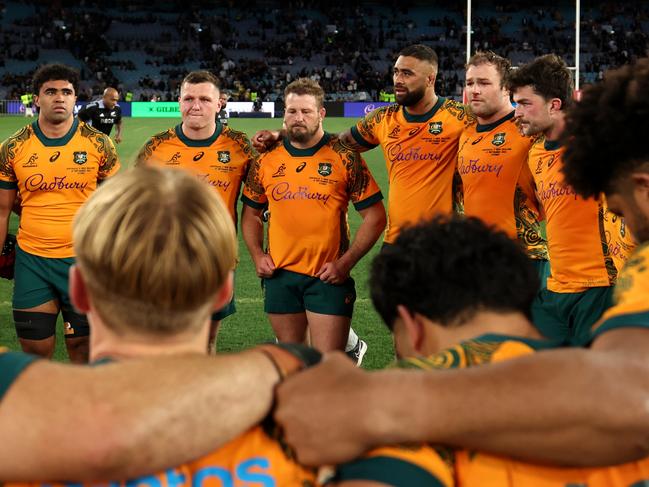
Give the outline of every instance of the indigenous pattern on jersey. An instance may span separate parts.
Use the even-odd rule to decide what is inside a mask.
[[[98,182],[116,173],[120,166],[117,153],[110,138],[97,130],[75,119],[70,130],[65,136],[55,139],[47,138],[40,129],[36,120],[7,139],[0,147],[0,189],[18,189],[22,200],[21,205],[22,211],[17,239],[20,248],[28,253],[49,258],[68,258],[74,256],[72,241],[72,223],[76,212],[96,189]]]
[[[96,129],[107,135],[110,135],[113,125],[121,123],[122,115],[121,108],[119,105],[115,105],[112,109],[105,107],[103,100],[97,100],[89,103],[79,110],[78,114],[78,118],[92,126]]]
[[[551,268],[551,275],[547,280],[547,288],[551,291],[559,293],[578,293],[592,287],[609,286],[615,283],[617,272],[606,239],[604,224],[605,205],[592,198],[584,199],[576,194],[573,188],[566,184],[562,171],[563,164],[562,157],[564,150],[556,142],[545,141],[544,137],[540,137],[532,146],[529,153],[529,166],[535,181],[537,195],[546,216],[546,228]]]
[[[0,401],[9,388],[25,368],[36,360],[37,357],[25,353],[15,352],[9,352],[5,347],[0,347]]]
[[[607,310],[600,320],[593,328],[593,335],[597,336],[607,331],[620,328],[635,327],[649,328],[649,242],[638,247],[628,260],[618,279],[614,292],[614,305]]]
[[[386,482],[390,485],[408,487],[421,486],[506,487],[583,487],[639,487],[649,482],[649,459],[608,468],[565,468],[541,466],[513,460],[505,457],[464,450],[453,451],[443,448],[420,445],[416,447],[386,447],[374,450],[362,459],[340,466],[338,476],[345,479],[398,480]],[[541,349],[557,347],[558,342],[533,340],[497,335],[484,335],[427,358],[412,358],[399,362],[399,367],[423,369],[445,369],[471,366],[506,360],[533,353]],[[400,474],[403,478],[424,479],[418,483],[398,481]],[[419,471],[419,477],[413,476],[412,471]]]
[[[362,458],[342,465],[337,468],[334,480],[370,480],[398,487],[451,487],[455,485],[456,470],[455,457],[456,453],[450,448],[420,444],[418,445],[381,447],[371,451]],[[463,342],[451,348],[428,357],[409,358],[398,362],[398,368],[411,368],[427,370],[439,370],[455,368],[461,368],[494,362],[532,353],[535,349],[552,346],[552,343],[497,335],[485,335],[481,337]]]
[[[152,137],[143,147],[138,155],[137,164],[146,163],[165,167],[185,169],[212,186],[223,199],[236,225],[237,221],[236,206],[242,183],[250,166],[259,157],[244,132],[236,131],[217,123],[215,133],[207,140],[191,140],[182,132],[182,124]]]
[[[609,251],[619,275],[629,257],[633,252],[636,246],[635,240],[626,225],[624,218],[612,213],[605,205],[604,224],[605,236]]]
[[[162,487],[188,487],[195,486],[216,487],[231,486],[229,487],[260,486],[313,487],[316,483],[314,472],[301,466],[294,461],[280,443],[258,426],[241,435],[215,451],[193,462],[153,475],[125,481],[115,481],[104,485],[129,487],[139,485],[148,485]],[[79,486],[84,484],[72,484],[50,483],[45,484],[7,483],[4,487],[49,486],[55,487],[69,485]]]
[[[472,120],[461,103],[441,97],[430,111],[422,115],[411,115],[400,105],[390,105],[379,108],[360,120],[351,132],[358,144],[372,149],[381,144],[389,176],[388,226],[383,240],[388,243],[394,242],[402,228],[433,217],[438,214],[451,214],[453,206],[452,182],[456,164],[459,139],[462,131]]]
[[[504,231],[513,238],[518,238],[531,258],[548,260],[547,243],[541,235],[540,213],[534,192],[534,182],[527,163],[528,154],[533,139],[521,135],[513,117],[513,111],[505,117],[491,124],[482,125],[477,123],[467,126],[460,139],[458,158],[458,173],[462,179],[464,208],[464,215],[477,217],[486,223]]]
[[[325,134],[318,144],[308,149],[297,149],[285,140],[263,155],[251,168],[244,189],[243,202],[254,208],[261,209],[267,204],[270,211],[268,234],[269,252],[276,267],[315,277],[324,263],[336,260],[348,249],[350,241],[347,213],[349,202],[353,202],[355,210],[363,210],[382,200],[382,194],[361,156],[342,144],[337,137]]]

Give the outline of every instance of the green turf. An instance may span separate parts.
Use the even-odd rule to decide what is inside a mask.
[[[219,349],[225,351],[235,351],[272,338],[273,334],[263,310],[262,295],[259,280],[256,276],[252,262],[240,237],[240,262],[236,275],[236,299],[237,313],[223,321],[219,337]],[[360,261],[351,273],[357,284],[358,298],[352,324],[360,336],[367,341],[369,348],[363,365],[368,368],[381,368],[393,359],[393,347],[391,338],[372,306],[369,297],[367,284],[368,266],[371,258],[379,249],[380,240],[370,254]],[[129,166],[140,148],[148,137],[177,124],[179,119],[166,119],[125,118],[123,124],[123,142],[117,146],[123,166]],[[0,278],[0,345],[18,350],[19,346],[15,334],[11,312],[12,282]],[[261,128],[277,128],[281,126],[281,119],[233,119],[229,120],[232,128],[244,131],[250,135]],[[374,175],[387,198],[387,179],[384,161],[379,148],[364,154]],[[30,121],[22,117],[2,116],[0,120],[0,141]],[[337,132],[349,127],[356,120],[339,118],[326,118],[324,123],[326,131]],[[350,206],[349,221],[353,233],[361,220],[358,215]],[[55,357],[59,360],[66,360],[66,354],[59,336]],[[18,222],[12,218],[10,229],[15,232]]]

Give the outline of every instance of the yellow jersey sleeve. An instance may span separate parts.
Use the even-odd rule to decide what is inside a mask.
[[[17,178],[14,168],[15,159],[20,156],[22,145],[30,136],[30,126],[26,126],[5,140],[0,147],[0,189],[18,189]]]
[[[649,290],[649,244],[645,244],[637,248],[627,262],[618,280],[614,292],[614,305],[606,311],[601,319],[593,328],[593,338],[610,330],[631,327],[649,328],[649,300],[647,296],[647,290]]]

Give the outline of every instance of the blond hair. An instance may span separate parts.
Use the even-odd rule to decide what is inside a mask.
[[[237,240],[232,220],[220,197],[209,187],[184,171],[142,166],[122,172],[101,185],[76,215],[73,233],[77,262],[95,308],[106,326],[117,332],[131,331],[163,335],[172,335],[192,328],[199,329],[210,314],[217,294],[234,268],[237,256]]]
[[[302,95],[310,95],[314,97],[318,108],[322,108],[325,94],[321,86],[315,81],[309,78],[299,78],[287,85],[284,91],[284,98],[286,99],[289,94]]]

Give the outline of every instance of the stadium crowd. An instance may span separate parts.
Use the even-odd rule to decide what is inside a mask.
[[[252,92],[272,102],[281,95],[283,84],[299,77],[311,77],[322,85],[329,99],[378,99],[378,91],[390,88],[390,63],[402,45],[412,42],[425,42],[439,51],[442,71],[437,81],[437,91],[457,99],[461,96],[465,42],[464,14],[461,5],[434,10],[432,15],[414,1],[377,4],[354,1],[327,8],[316,2],[265,3],[261,6],[236,4],[223,9],[198,4],[189,9],[173,3],[160,8],[141,2],[126,6],[119,3],[112,7],[85,2],[83,6],[35,2],[26,4],[32,8],[10,20],[6,18],[7,8],[20,12],[26,6],[12,2],[6,4],[0,40],[5,68],[12,67],[12,61],[38,61],[42,53],[52,50],[67,50],[86,80],[80,93],[81,99],[89,99],[111,86],[134,93],[134,100],[150,100],[154,95],[165,101],[176,99],[178,87],[177,68],[188,65],[213,71],[232,91],[233,100],[249,100]],[[574,9],[571,4],[539,1],[534,4],[511,2],[505,7],[490,2],[476,6],[472,28],[473,50],[494,50],[511,59],[515,65],[551,51],[563,57],[569,64],[574,61]],[[644,55],[647,49],[646,23],[649,18],[649,8],[642,2],[602,2],[582,9],[582,35],[581,76],[584,84],[600,79],[606,69],[624,64]],[[27,88],[31,73],[29,69],[5,69],[0,66],[4,98],[17,99]]]

